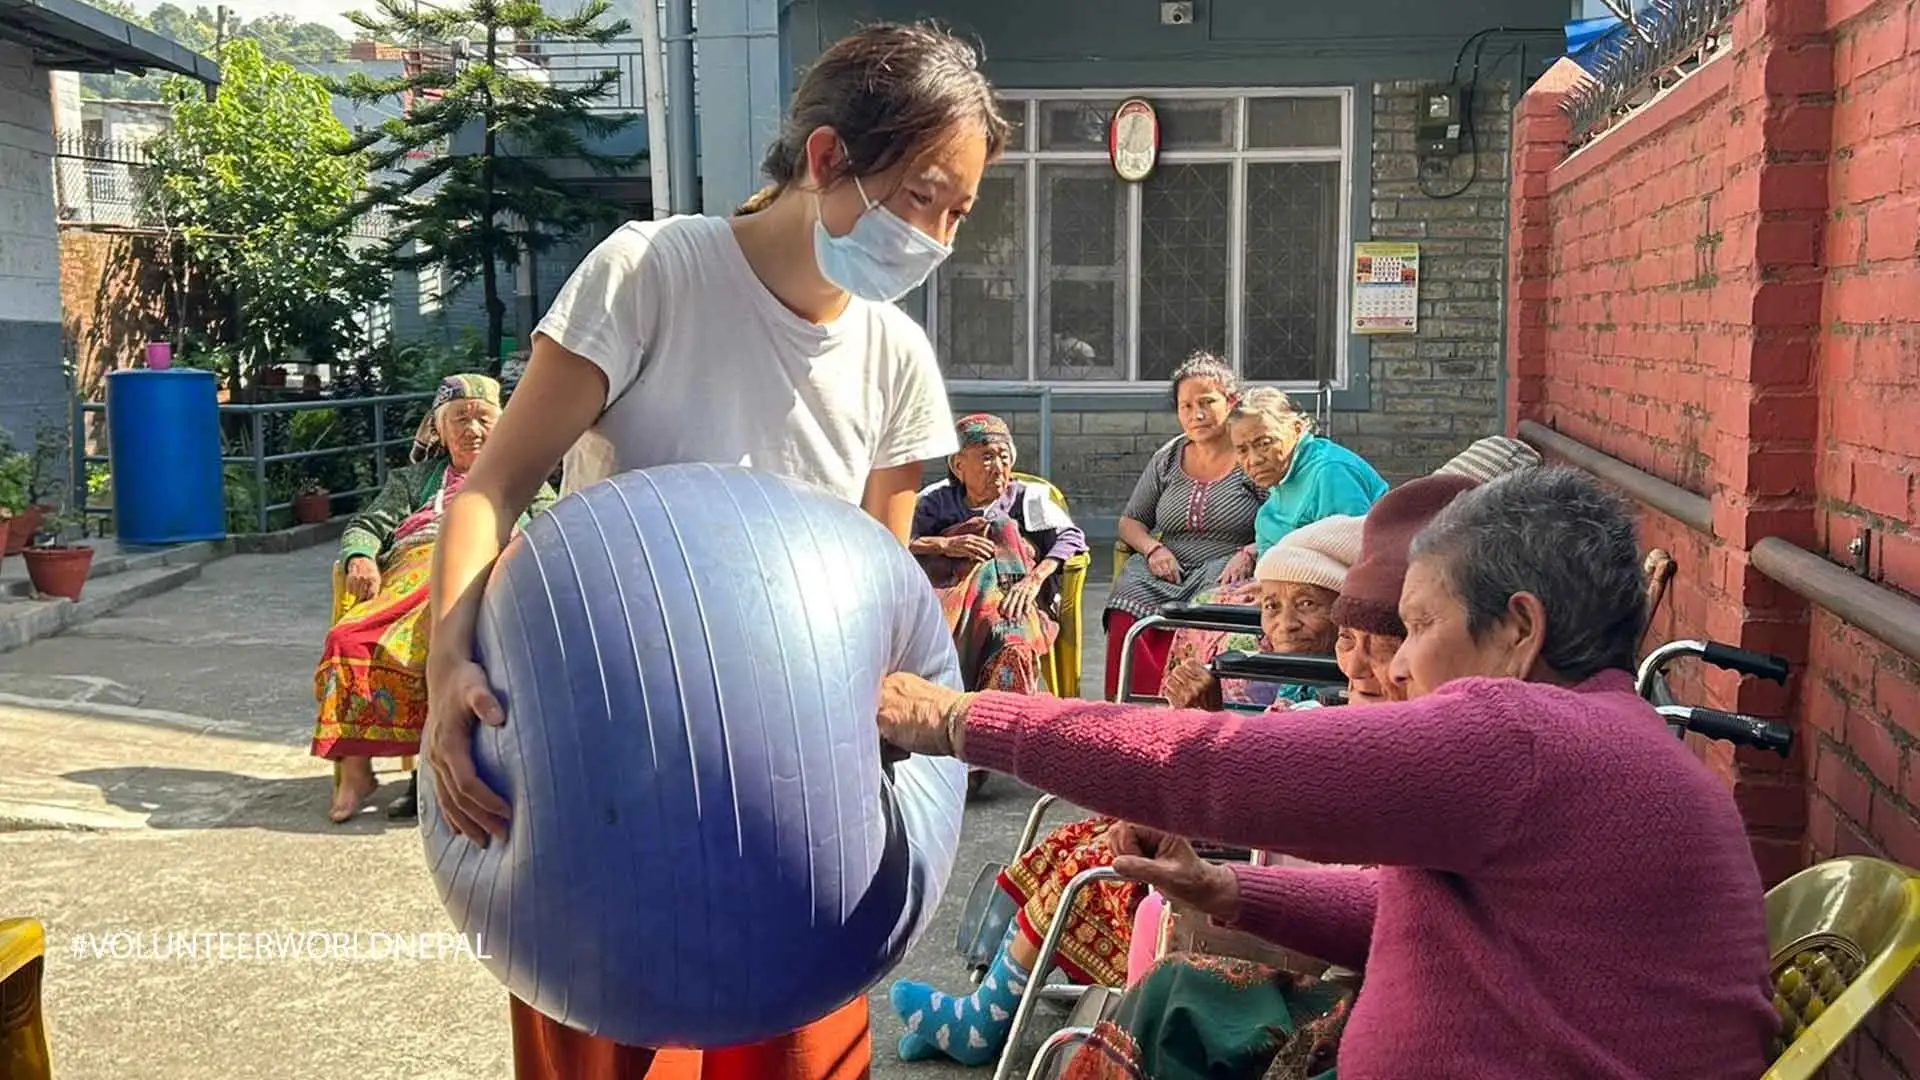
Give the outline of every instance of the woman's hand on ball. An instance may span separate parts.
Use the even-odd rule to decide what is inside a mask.
[[[489,836],[505,839],[510,807],[478,778],[472,753],[472,735],[475,716],[492,727],[505,724],[504,711],[492,692],[482,667],[468,660],[428,666],[428,718],[423,736],[422,753],[434,775],[436,799],[449,826],[472,841],[485,845]]]
[[[905,672],[888,675],[883,684],[880,698],[878,721],[881,736],[886,742],[906,751],[934,756],[955,756],[956,748],[951,744],[948,726],[949,711],[966,695]]]

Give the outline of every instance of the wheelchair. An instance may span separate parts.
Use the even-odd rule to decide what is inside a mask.
[[[1811,866],[1769,890],[1764,896],[1775,1003],[1783,1024],[1762,1080],[1813,1080],[1828,1059],[1920,961],[1920,871],[1872,857],[1842,857]],[[1677,739],[1695,735],[1788,757],[1795,741],[1792,729],[1766,719],[1676,702],[1665,680],[1665,668],[1684,657],[1784,684],[1790,667],[1784,659],[1706,641],[1682,640],[1652,649],[1637,671],[1636,689],[1664,718]],[[1046,984],[1077,893],[1093,884],[1119,878],[1111,868],[1094,868],[1077,875],[1065,891],[1036,961],[1031,990],[1021,1000],[993,1080],[1011,1080],[1042,1000],[1066,1006],[1065,1023],[1041,1042],[1026,1074],[1029,1080],[1057,1077],[1071,1055],[1116,1010],[1121,989]],[[1237,956],[1360,985],[1364,973],[1340,970],[1195,917],[1182,929],[1180,912],[1169,905],[1157,942],[1157,957],[1183,951]],[[1013,913],[1011,901],[996,887],[997,867],[988,867],[974,886],[997,894],[1000,904],[970,896],[957,943],[970,966],[989,962]],[[1211,665],[1216,676],[1303,683],[1321,658],[1226,653]],[[1159,626],[1245,630],[1222,613],[1170,608],[1155,617]],[[1030,813],[1015,858],[1031,846],[1055,797],[1043,795]],[[997,934],[985,923],[998,920]]]
[[[1083,871],[1065,888],[1056,914],[1043,939],[1028,990],[1016,1007],[1007,1046],[1018,1047],[1033,1024],[1040,1000],[1069,1008],[1066,1031],[1087,1031],[1119,1002],[1120,988],[1046,982],[1055,971],[1060,944],[1077,898],[1086,888],[1119,878],[1109,867]],[[984,977],[1018,911],[1011,897],[997,885],[1006,863],[990,863],[980,868],[963,907],[955,944],[974,986]],[[1333,657],[1237,652],[1221,653],[1208,665],[1215,677],[1319,687],[1321,704],[1342,704],[1346,679]],[[1259,609],[1246,605],[1172,604],[1137,622],[1123,642],[1120,658],[1123,671],[1131,671],[1132,648],[1143,629],[1190,629],[1231,633],[1260,633]],[[1035,843],[1049,811],[1060,802],[1054,795],[1042,795],[1030,810],[1011,858],[1017,859]],[[1199,845],[1202,855],[1223,861],[1256,859],[1249,850]],[[1061,1059],[1069,1044],[1056,1042],[1057,1036],[1044,1045],[1037,1066]],[[1116,700],[1123,703],[1161,703],[1161,698],[1133,694],[1124,679]],[[1004,1052],[994,1080],[1011,1076],[1013,1054]],[[1229,705],[1231,711],[1255,712],[1259,709]]]

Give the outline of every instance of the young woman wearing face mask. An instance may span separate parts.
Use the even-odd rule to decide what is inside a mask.
[[[628,224],[597,248],[575,272],[536,331],[530,365],[461,493],[450,504],[434,566],[428,724],[423,749],[447,823],[477,843],[507,834],[509,809],[475,774],[470,743],[475,720],[508,723],[472,655],[481,588],[514,520],[565,454],[570,489],[622,471],[688,461],[746,465],[793,476],[862,506],[907,541],[923,462],[957,450],[953,423],[931,345],[920,328],[890,303],[922,283],[940,263],[974,200],[982,172],[1004,147],[1010,133],[970,47],[924,26],[875,25],[837,42],[805,74],[763,168],[770,183],[731,219],[695,216]],[[566,1028],[513,1001],[516,1078],[595,1080],[676,1077],[832,1080],[866,1075],[871,1054],[864,999],[792,1035],[753,1046],[701,1053],[626,1047]],[[611,773],[582,783],[622,783]]]

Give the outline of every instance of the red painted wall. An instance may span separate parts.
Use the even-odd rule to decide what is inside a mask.
[[[1915,532],[1914,469],[1920,458],[1920,0],[1749,0],[1735,21],[1732,50],[1573,154],[1559,105],[1576,72],[1565,62],[1521,99],[1514,131],[1508,417],[1542,423],[1712,500],[1715,537],[1651,511],[1643,515],[1646,546],[1669,550],[1679,568],[1649,640],[1698,635],[1788,656],[1798,669],[1787,691],[1717,673],[1691,673],[1675,687],[1704,703],[1790,719],[1801,733],[1794,760],[1702,747],[1735,786],[1769,882],[1834,854],[1872,853],[1920,868],[1920,669],[1865,633],[1806,603],[1752,569],[1747,553],[1758,539],[1776,535],[1852,567],[1851,544],[1865,533],[1868,577],[1910,597],[1920,593],[1920,532]],[[1833,1074],[1869,1078],[1920,1076],[1920,977],[1843,1052]]]

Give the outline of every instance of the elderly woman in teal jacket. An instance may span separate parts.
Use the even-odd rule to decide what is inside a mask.
[[[1388,484],[1364,458],[1330,439],[1314,434],[1312,418],[1301,412],[1284,392],[1268,387],[1255,387],[1240,395],[1228,417],[1229,434],[1241,468],[1256,485],[1268,492],[1255,518],[1255,540],[1237,556],[1250,569],[1262,554],[1296,529],[1333,516],[1363,517],[1388,488]],[[1166,665],[1169,672],[1186,660],[1203,664],[1227,649],[1261,650],[1257,635],[1185,630],[1176,633]],[[1223,697],[1230,703],[1270,706],[1275,686],[1228,679],[1222,686]],[[1203,603],[1250,605],[1257,599],[1254,584],[1247,582],[1203,594],[1196,599]]]

